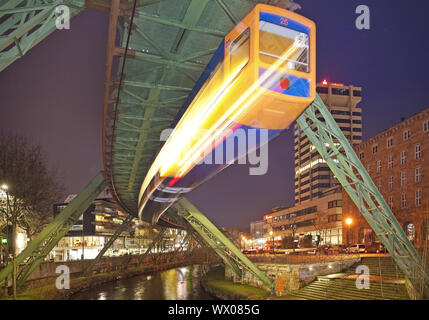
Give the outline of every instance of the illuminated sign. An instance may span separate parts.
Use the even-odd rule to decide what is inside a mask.
[[[272,215],[265,215],[264,218],[264,220],[267,220],[272,219]]]
[[[2,244],[6,244],[7,243],[7,239],[3,238],[2,237],[1,242]]]

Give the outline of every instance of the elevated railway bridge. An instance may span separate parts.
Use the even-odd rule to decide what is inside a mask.
[[[0,0],[0,72],[18,59],[25,59],[25,54],[56,30],[56,21],[59,15],[58,6],[66,5],[72,18],[87,8],[99,9],[109,15],[103,108],[103,131],[102,138],[104,171],[96,175],[79,194],[26,248],[16,259],[19,266],[17,285],[22,285],[30,274],[44,259],[99,193],[107,186],[119,208],[130,215],[101,252],[94,263],[100,258],[126,225],[138,215],[139,195],[143,181],[165,140],[166,129],[173,129],[195,95],[196,85],[205,75],[207,65],[225,37],[258,3],[280,4],[292,10],[296,5],[292,1],[224,0],[38,0]],[[315,100],[296,119],[299,126],[306,134],[391,254],[401,271],[413,282],[419,276],[427,284],[428,276],[418,255],[357,156],[320,98],[316,96]],[[223,261],[239,275],[243,269],[250,271],[269,287],[273,282],[263,273],[188,200],[181,198],[156,221],[156,228],[170,227],[186,229],[203,245],[212,247]],[[9,265],[0,272],[0,283],[13,271],[13,266]],[[160,231],[153,244],[163,235]]]

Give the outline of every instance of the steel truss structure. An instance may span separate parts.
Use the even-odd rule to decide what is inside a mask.
[[[84,275],[87,275],[93,268],[97,263],[103,256],[107,250],[111,247],[116,239],[120,236],[122,232],[126,230],[127,227],[129,227],[134,217],[130,215],[128,215],[123,221],[121,225],[119,226],[115,232],[110,238],[107,243],[103,246],[103,248],[98,254],[95,259],[93,259],[84,272]]]
[[[267,286],[272,289],[273,284],[267,276],[262,272],[212,223],[211,223],[209,219],[190,202],[184,197],[173,205],[177,210],[178,214],[181,215],[214,250],[221,257],[225,264],[229,265],[236,274],[240,277],[242,276],[242,269],[245,269],[253,274]]]
[[[21,57],[55,30],[56,10],[58,5],[68,5],[72,17],[88,7],[110,12],[108,35],[104,100],[103,145],[104,179],[100,173],[81,192],[27,247],[16,259],[21,266],[17,285],[22,284],[53,248],[106,185],[122,209],[135,216],[137,209],[137,199],[141,183],[162,143],[160,137],[163,130],[174,127],[175,119],[180,115],[182,106],[224,35],[248,13],[256,3],[269,0],[129,0],[0,0],[0,71]],[[420,258],[360,161],[321,99],[318,95],[315,100],[297,120],[298,124],[321,155],[404,273],[415,284],[417,280],[413,275],[420,274],[427,285],[428,277]],[[244,255],[194,206],[187,199],[182,199],[175,206],[179,213],[196,231],[191,233],[201,246],[207,244],[240,276],[244,268],[253,273],[267,286],[272,287],[271,281]],[[150,252],[166,231],[162,228],[142,258]],[[0,284],[12,271],[12,263],[0,272]],[[182,221],[175,210],[168,210],[167,218]],[[113,66],[119,61],[119,71],[116,75],[112,74]],[[133,219],[129,216],[119,228],[123,228]],[[107,248],[107,244],[97,258],[101,258]],[[178,227],[187,227],[187,224],[179,223]]]
[[[32,272],[40,265],[60,240],[70,229],[106,186],[102,171],[99,172],[81,192],[54,218],[54,220],[39,233],[16,258],[16,263],[19,267],[17,279],[17,288],[21,286]],[[0,273],[0,284],[14,271],[11,262]]]
[[[61,5],[65,5],[69,8],[70,18],[78,14],[85,8],[85,0],[0,0],[0,21],[2,21],[0,25],[0,72],[12,63],[26,54],[31,49],[56,30],[56,18],[57,20],[56,8]]]
[[[144,258],[148,255],[155,246],[156,244],[162,240],[163,236],[167,229],[166,227],[162,227],[152,242],[149,246],[146,251],[139,260],[138,265],[139,265],[143,262]]]
[[[420,277],[427,286],[429,279],[424,267],[422,260],[409,240],[397,220],[348,141],[318,94],[315,100],[297,120],[300,129],[308,136],[311,143],[315,147],[336,177],[388,251],[399,267],[415,287]]]
[[[185,1],[171,0],[151,0],[129,1],[127,8],[121,0],[111,0],[109,8],[110,16],[106,65],[104,106],[103,147],[103,159],[106,182],[112,194],[124,210],[133,215],[137,212],[138,196],[142,182],[163,142],[161,138],[164,129],[174,129],[176,119],[195,84],[226,34],[236,24],[252,9],[259,0],[189,0]],[[176,217],[164,214],[163,219],[169,221]],[[116,75],[112,72],[117,62],[119,67]]]

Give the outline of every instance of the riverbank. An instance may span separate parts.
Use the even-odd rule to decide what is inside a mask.
[[[219,299],[226,300],[264,300],[270,298],[270,293],[263,289],[247,285],[240,284],[236,284],[231,281],[225,280],[225,271],[224,267],[220,266],[212,269],[205,274],[201,280],[201,284],[205,291],[211,295]]]
[[[73,295],[83,290],[96,287],[103,284],[121,279],[124,279],[176,268],[188,266],[190,263],[181,262],[177,263],[170,263],[156,266],[156,268],[152,266],[133,267],[127,269],[95,274],[87,277],[80,276],[78,277],[72,277],[70,280],[70,288],[60,290],[56,288],[55,282],[35,288],[23,290],[18,292],[17,297],[18,300],[67,300]],[[10,297],[0,296],[0,299],[5,299],[10,300]]]

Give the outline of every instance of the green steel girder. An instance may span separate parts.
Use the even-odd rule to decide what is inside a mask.
[[[84,272],[84,275],[87,275],[93,268],[97,263],[103,256],[107,250],[111,247],[116,239],[129,227],[134,217],[130,215],[126,217],[122,223],[117,229],[114,234],[110,237],[109,241],[104,245],[102,249],[96,257],[87,267]]]
[[[102,172],[100,172],[90,182],[54,219],[51,223],[46,226],[27,246],[16,258],[16,263],[20,268],[17,279],[17,287],[21,286],[32,272],[43,262],[45,258],[52,250],[60,240],[70,229],[105,187],[106,185]],[[13,269],[12,262],[0,272],[0,284],[4,281],[8,275],[12,273]]]
[[[308,137],[312,144],[318,151],[336,177],[388,251],[401,270],[414,285],[418,285],[418,279],[423,279],[427,287],[429,278],[421,258],[409,240],[392,212],[353,149],[318,94],[315,100],[297,120],[298,125]]]
[[[21,57],[50,34],[56,30],[55,20],[56,20],[55,8],[60,5],[67,5],[70,10],[70,16],[73,17],[82,11],[85,7],[85,0],[16,0],[12,1],[4,0],[0,2],[0,17],[3,21],[0,25],[0,71],[4,70],[9,65]]]
[[[231,15],[236,19],[242,19],[260,1],[246,0],[231,0],[220,2],[213,0],[165,0],[152,3],[137,2],[134,17],[131,10],[124,13],[123,20],[124,29],[119,43],[113,49],[114,55],[119,56],[119,67],[124,62],[124,71],[110,78],[115,80],[110,82],[108,106],[105,121],[106,134],[102,137],[106,144],[104,162],[107,182],[112,193],[124,209],[131,214],[136,215],[139,190],[142,182],[163,141],[159,141],[161,132],[171,127],[179,110],[225,34],[229,32],[234,25]],[[131,169],[125,169],[129,164]]]
[[[182,243],[178,249],[174,251],[170,258],[170,261],[173,261],[177,254],[183,251],[184,248],[189,239],[190,235],[191,234],[187,233]]]
[[[222,38],[226,35],[225,31],[216,30],[199,26],[195,26],[195,24],[201,15],[201,9],[207,4],[208,0],[201,0],[192,3],[199,7],[195,8],[190,6],[188,12],[183,22],[171,19],[166,18],[162,18],[156,15],[152,15],[144,13],[144,11],[138,10],[136,20],[142,19],[145,20],[179,28],[180,29],[198,32],[199,33],[207,34],[217,36]]]
[[[143,262],[144,258],[148,255],[157,243],[162,240],[163,236],[165,233],[167,229],[168,228],[162,227],[161,229],[155,237],[154,239],[145,252],[139,260],[138,265],[139,265]]]
[[[232,268],[237,275],[241,277],[241,270],[245,269],[253,274],[270,288],[274,285],[273,284],[266,275],[257,268],[233,243],[212,223],[194,205],[185,198],[183,198],[174,204],[174,206],[178,212],[197,232],[216,252],[223,260],[227,264]]]

